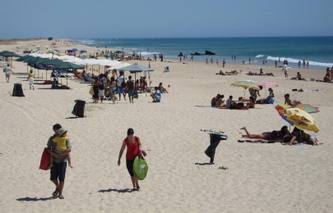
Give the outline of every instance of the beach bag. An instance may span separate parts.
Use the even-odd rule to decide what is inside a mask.
[[[44,150],[41,157],[39,169],[44,170],[48,170],[50,163],[50,154],[47,149],[48,148],[44,148]]]
[[[22,84],[16,83],[14,85],[12,96],[20,97],[24,97],[23,89],[22,88]]]
[[[84,117],[84,113],[85,107],[86,102],[81,100],[75,100],[75,104],[73,109],[72,114],[78,117]]]

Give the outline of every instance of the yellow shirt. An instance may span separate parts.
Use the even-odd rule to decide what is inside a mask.
[[[67,150],[68,149],[67,147],[67,143],[68,137],[67,139],[67,134],[65,134],[61,136],[56,136],[51,140],[55,143],[56,147],[56,151],[63,152]]]
[[[34,80],[35,77],[33,73],[29,73],[28,76],[28,80]]]

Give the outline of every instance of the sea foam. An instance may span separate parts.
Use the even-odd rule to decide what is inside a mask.
[[[303,59],[299,59],[286,57],[268,56],[267,57],[264,55],[257,55],[256,58],[260,58],[265,59],[271,61],[282,61],[286,60],[290,63],[295,63],[297,64],[300,60],[302,64],[303,63]],[[314,66],[328,67],[332,67],[333,65],[333,63],[329,63],[313,61],[308,61],[309,63],[309,65]]]

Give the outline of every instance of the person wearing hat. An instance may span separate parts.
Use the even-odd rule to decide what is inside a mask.
[[[133,190],[136,191],[140,190],[140,187],[138,183],[138,179],[134,174],[133,167],[134,161],[137,156],[138,156],[142,158],[147,154],[145,152],[141,150],[141,143],[139,137],[135,136],[134,135],[134,130],[130,127],[127,131],[127,136],[123,141],[121,148],[119,152],[118,161],[118,166],[120,166],[121,162],[121,158],[125,148],[127,148],[126,159],[126,161],[127,169],[131,177],[132,184],[133,186]]]
[[[50,138],[47,144],[47,147],[50,153],[51,158],[50,159],[50,180],[55,184],[56,188],[52,194],[54,198],[58,197],[60,199],[64,199],[62,194],[63,190],[66,171],[67,165],[67,161],[72,169],[70,154],[71,150],[71,146],[70,142],[68,138],[67,131],[59,124],[55,124],[53,127],[54,135],[50,137]]]

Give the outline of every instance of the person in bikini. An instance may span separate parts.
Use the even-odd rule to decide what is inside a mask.
[[[268,140],[279,140],[283,141],[287,140],[287,139],[290,135],[290,133],[287,126],[283,126],[280,130],[275,130],[271,132],[264,132],[260,134],[253,134],[249,133],[246,127],[241,128],[241,130],[244,130],[246,134],[244,135],[242,135],[242,137],[251,139]]]

